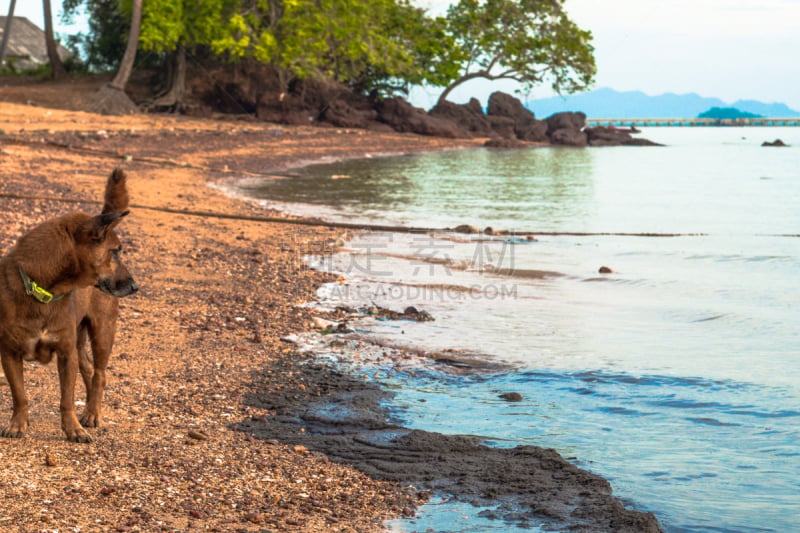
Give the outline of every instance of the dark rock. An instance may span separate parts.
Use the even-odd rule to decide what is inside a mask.
[[[535,119],[533,119],[529,122],[525,123],[518,123],[515,127],[515,131],[519,139],[530,142],[548,142],[547,131],[548,127],[547,122]]]
[[[456,124],[427,114],[424,110],[413,106],[402,98],[396,97],[376,102],[377,120],[389,125],[395,130],[401,132],[408,132],[450,138],[469,137],[468,133],[459,129]]]
[[[632,138],[630,141],[623,143],[627,146],[662,146],[664,145],[642,138]]]
[[[520,393],[514,392],[508,392],[499,395],[500,398],[508,402],[521,402],[524,398]]]
[[[413,320],[418,322],[435,321],[434,317],[426,311],[421,311],[413,306],[408,306],[398,317],[402,319]]]
[[[249,404],[275,413],[263,421],[233,426],[254,437],[267,440],[278,439],[290,446],[301,446],[312,452],[322,452],[332,461],[351,465],[376,479],[414,485],[419,490],[446,494],[458,501],[493,510],[493,518],[522,526],[532,522],[549,530],[572,531],[613,531],[617,533],[656,533],[662,531],[654,515],[626,509],[621,501],[613,497],[611,485],[605,480],[570,463],[553,450],[531,446],[500,448],[485,446],[474,436],[448,435],[404,428],[393,424],[383,404],[390,394],[367,381],[360,381],[331,369],[299,365],[293,360],[272,361],[264,371],[264,376],[302,372],[304,389],[293,394],[263,386],[263,379],[256,379],[248,396]]]
[[[301,98],[293,95],[284,95],[281,97],[272,93],[265,93],[258,102],[256,113],[257,118],[262,121],[293,125],[307,125],[313,122],[318,114],[318,111],[306,105]]]
[[[479,101],[475,98],[471,98],[468,103],[463,105],[474,113],[483,115],[484,113],[483,109]]]
[[[467,104],[461,105],[446,101],[436,105],[430,112],[431,116],[452,122],[462,129],[477,137],[489,137],[492,133],[492,127],[488,118],[484,115],[479,102],[474,98]]]
[[[767,141],[763,142],[761,146],[766,147],[784,147],[789,146],[780,139],[777,139],[772,142]]]
[[[622,145],[627,141],[633,140],[629,132],[622,131],[612,127],[600,126],[596,127],[588,127],[584,130],[587,135],[588,144],[592,146],[618,146]]]
[[[571,128],[561,128],[563,129],[558,129],[549,134],[549,137],[552,144],[559,145],[582,147],[587,146],[587,134],[581,131]]]
[[[328,104],[320,113],[319,120],[327,122],[337,127],[350,128],[359,128],[364,129],[368,128],[370,123],[375,121],[377,117],[377,112],[370,108],[357,109],[353,107],[344,99],[335,99]]]
[[[590,146],[616,146],[627,145],[650,146],[660,146],[659,144],[645,139],[632,137],[630,129],[624,130],[610,126],[598,126],[584,128]]]
[[[402,313],[386,308],[375,306],[365,311],[364,313],[378,318],[388,320],[411,320],[419,322],[434,321],[435,319],[431,314],[423,310],[419,310],[413,306],[409,306],[404,309]],[[353,332],[351,330],[346,332]]]
[[[532,142],[547,142],[547,125],[544,121],[536,120],[534,113],[527,109],[517,98],[502,92],[495,92],[490,95],[488,103],[488,115],[491,117],[504,117],[513,121],[513,125],[514,135],[519,139]],[[505,138],[510,138],[506,135],[500,135]]]
[[[545,120],[548,127],[547,134],[550,138],[554,132],[563,129],[570,129],[580,131],[585,127],[586,115],[581,112],[563,112],[552,115]]]
[[[515,121],[519,119],[524,120],[531,120],[535,119],[534,113],[527,109],[517,98],[502,92],[497,91],[491,94],[488,101],[487,114],[491,116],[500,116],[514,119]]]
[[[504,139],[516,139],[516,124],[514,119],[506,117],[489,115],[488,118],[495,136]]]
[[[605,266],[601,266],[598,271],[599,273],[603,274],[614,273],[613,269],[612,269],[609,267]]]
[[[378,115],[372,108],[372,103],[368,97],[354,93],[342,85],[319,80],[302,80],[292,84],[287,92],[281,93],[276,90],[264,90],[256,106],[256,117],[261,120],[279,123],[299,125],[313,123],[324,123],[339,127],[352,128],[368,128]]]
[[[480,233],[480,229],[475,226],[463,224],[458,226],[452,230],[457,233],[470,234],[475,234]]]
[[[552,115],[546,119],[547,127],[547,134],[551,143],[556,145],[577,146],[586,146],[588,142],[587,134],[582,131],[585,125],[586,115],[581,112],[565,112]]]

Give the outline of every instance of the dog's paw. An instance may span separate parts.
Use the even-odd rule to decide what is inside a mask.
[[[24,437],[26,431],[28,426],[27,420],[21,422],[12,418],[12,419],[8,426],[4,428],[0,432],[0,436],[7,438],[20,438]]]
[[[101,426],[101,418],[99,414],[86,412],[80,417],[80,424],[84,427],[91,428],[95,428]]]
[[[10,426],[5,428],[0,432],[0,436],[7,438],[21,438],[25,436],[25,432],[17,428],[13,428]]]
[[[90,434],[86,430],[79,426],[71,430],[65,430],[67,440],[71,442],[82,443],[91,443],[93,440]]]

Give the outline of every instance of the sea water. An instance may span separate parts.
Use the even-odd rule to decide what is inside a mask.
[[[397,393],[390,408],[412,427],[442,432],[478,435],[495,447],[529,444],[554,448],[581,466],[610,480],[616,494],[633,508],[655,512],[666,531],[800,531],[800,164],[800,128],[751,128],[651,128],[639,134],[666,145],[661,147],[478,149],[348,161],[299,169],[288,178],[249,186],[246,193],[288,210],[340,220],[445,228],[465,224],[515,232],[497,235],[466,235],[443,231],[422,233],[352,233],[342,253],[317,259],[316,266],[342,274],[341,282],[322,287],[319,299],[330,304],[375,305],[400,310],[409,304],[432,313],[434,322],[367,321],[358,327],[365,338],[456,358],[470,356],[509,364],[511,369],[492,373],[401,372],[386,368],[381,380]],[[414,520],[391,523],[395,531],[501,531],[511,527],[484,520],[459,505],[436,502]],[[509,404],[498,397],[502,392],[519,392],[524,401]],[[791,147],[761,147],[761,142],[780,138]],[[601,265],[614,271],[600,275]]]

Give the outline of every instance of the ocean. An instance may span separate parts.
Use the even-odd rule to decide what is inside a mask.
[[[399,310],[412,305],[433,315],[433,322],[363,320],[354,325],[362,338],[411,350],[420,349],[454,359],[471,358],[504,365],[501,370],[458,373],[408,371],[388,365],[370,372],[397,394],[389,408],[410,427],[448,433],[478,435],[493,446],[535,445],[554,448],[577,464],[608,479],[619,496],[632,508],[655,513],[666,532],[800,531],[800,128],[672,128],[644,128],[640,136],[665,144],[659,147],[476,149],[344,161],[293,170],[286,179],[244,184],[239,192],[294,213],[344,221],[442,229],[427,233],[351,231],[339,254],[309,259],[313,266],[341,274],[342,279],[319,290],[323,305],[378,306]],[[455,502],[435,501],[416,518],[389,523],[393,531],[512,531],[511,526],[481,518],[476,510]],[[493,229],[493,235],[444,231],[463,224]],[[519,392],[523,400],[511,403],[498,397],[503,392]],[[761,147],[762,142],[781,138],[789,147]]]

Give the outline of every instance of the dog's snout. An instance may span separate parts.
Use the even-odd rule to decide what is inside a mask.
[[[131,278],[127,278],[123,280],[119,280],[115,281],[110,279],[101,279],[94,286],[104,292],[117,297],[124,297],[136,293],[139,289],[138,284]]]

